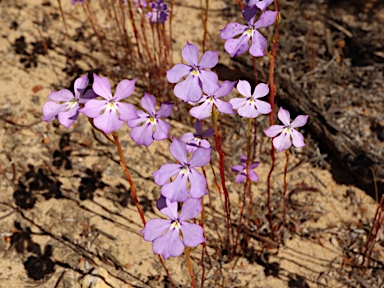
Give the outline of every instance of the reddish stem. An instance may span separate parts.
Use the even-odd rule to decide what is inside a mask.
[[[270,117],[270,126],[274,125],[274,104],[276,92],[276,89],[274,81],[274,72],[276,56],[277,44],[277,39],[279,34],[278,31],[280,19],[280,15],[278,12],[275,25],[275,33],[273,38],[272,43],[273,44],[271,53],[267,53],[269,57],[270,65],[269,70],[269,74],[270,96],[269,101],[272,110],[269,115]],[[275,154],[273,143],[271,140],[271,153],[270,151],[271,159],[271,166],[270,170],[268,174],[267,183],[267,192],[268,196],[267,201],[268,215],[268,219],[272,233],[274,232],[274,228],[272,222],[271,197],[271,179],[272,173],[274,169],[275,163]],[[274,0],[275,7],[275,11],[278,11],[278,0]]]
[[[382,195],[380,202],[377,208],[369,235],[365,248],[365,250],[363,256],[363,261],[361,265],[362,266],[364,265],[366,258],[370,258],[375,242],[375,240],[377,236],[382,224],[383,224],[384,220],[381,219],[381,215],[383,211],[382,207],[384,203],[384,195]],[[376,229],[375,233],[373,233],[374,227],[375,229],[375,224],[377,221]],[[369,264],[369,260],[368,259],[368,263],[367,266]]]
[[[216,106],[213,106],[212,116],[213,120],[213,123],[215,134],[214,133],[216,146],[219,156],[219,167],[222,189],[223,189],[226,218],[227,238],[228,252],[231,245],[230,237],[231,215],[230,201],[226,185],[225,173],[224,169],[225,165],[225,160],[224,153],[222,149],[221,140],[221,134],[218,128],[217,121],[218,116],[218,112]],[[232,235],[233,237],[233,232]]]
[[[287,184],[286,177],[287,179],[287,174],[289,159],[289,150],[287,150],[285,151],[286,157],[286,162],[284,166],[284,183],[283,200],[283,232],[284,232],[286,212],[286,198],[287,188]]]
[[[223,244],[222,241],[222,239],[220,235],[218,227],[214,213],[212,202],[211,192],[209,188],[208,183],[207,184],[207,188],[209,201],[210,211],[211,209],[212,219],[214,224],[215,230],[216,232],[221,245]],[[204,168],[205,167],[202,167],[202,171],[205,178],[207,179],[206,172]],[[217,177],[215,176],[214,176],[215,178]],[[211,167],[213,168],[212,165]]]
[[[127,165],[125,161],[123,153],[117,134],[113,131],[112,135],[114,139],[115,144],[118,150],[119,155],[120,159],[120,163],[126,177],[130,185],[130,192],[133,199],[135,203],[137,209],[140,215],[143,224],[145,227],[146,222],[143,211],[137,197],[135,184],[127,167]]]

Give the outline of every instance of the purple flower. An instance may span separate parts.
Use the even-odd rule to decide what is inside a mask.
[[[147,3],[146,0],[133,0],[133,1],[135,4],[136,9],[138,10],[141,15],[142,12],[141,8],[147,7]],[[125,1],[126,3],[126,0]]]
[[[82,4],[83,2],[83,0],[72,0],[71,3],[73,5],[77,3],[78,3]]]
[[[152,219],[147,222],[144,229],[141,231],[146,241],[153,242],[152,248],[154,253],[162,255],[166,260],[169,256],[175,257],[180,256],[183,252],[185,246],[190,247],[196,247],[205,241],[203,228],[197,224],[190,223],[185,221],[198,217],[202,210],[201,203],[201,199],[197,199],[189,198],[183,203],[180,214],[178,215],[178,202],[172,202],[168,199],[162,197],[157,201],[157,206],[161,213],[170,218],[169,220],[163,219]]]
[[[251,91],[251,85],[246,81],[240,80],[237,86],[238,92],[247,98],[234,98],[230,100],[231,105],[232,103],[233,108],[238,110],[239,115],[248,118],[253,118],[258,117],[259,113],[263,114],[267,114],[271,112],[271,105],[264,101],[257,100],[257,99],[265,96],[269,93],[269,89],[268,85],[263,83],[259,83],[256,87],[252,96]]]
[[[222,39],[227,40],[224,47],[231,57],[239,56],[247,51],[249,47],[248,41],[252,38],[252,43],[249,50],[250,54],[255,57],[266,56],[267,39],[256,29],[267,27],[271,25],[275,22],[277,13],[276,11],[264,11],[261,15],[259,19],[254,23],[254,18],[252,18],[248,21],[248,25],[242,25],[238,23],[234,22],[227,24],[225,28],[220,31],[220,35]],[[233,40],[232,38],[240,34],[242,35],[238,38]]]
[[[161,24],[165,22],[168,18],[170,12],[167,7],[163,0],[158,0],[156,4],[156,2],[152,2],[150,3],[152,10],[152,11],[147,13],[146,16],[146,17],[150,19],[151,23],[157,23]]]
[[[140,110],[136,110],[137,115],[136,119],[132,119],[127,121],[127,125],[132,128],[133,128],[130,133],[131,138],[139,145],[143,145],[148,146],[152,144],[154,140],[162,140],[168,138],[169,134],[170,125],[166,122],[160,119],[160,117],[167,117],[171,116],[173,104],[163,103],[160,108],[158,112],[156,112],[156,100],[154,96],[149,94],[145,92],[144,96],[141,100],[141,106],[149,113],[146,113]],[[143,124],[140,126],[138,125]]]
[[[247,158],[244,154],[241,157],[241,164],[239,165],[235,165],[230,169],[234,172],[240,173],[236,176],[236,183],[240,183],[244,182],[247,178],[247,173],[246,164]],[[259,179],[258,174],[252,170],[256,168],[259,166],[260,162],[253,162],[253,163],[249,165],[249,172],[248,170],[250,180],[256,183]]]
[[[233,110],[232,105],[219,99],[220,98],[228,95],[231,93],[236,82],[224,81],[218,89],[211,94],[201,96],[203,97],[199,101],[199,103],[204,103],[198,107],[194,107],[190,110],[190,114],[194,117],[200,120],[207,118],[211,116],[212,112],[213,105],[215,105],[220,112],[227,114],[236,114]]]
[[[212,93],[220,87],[218,83],[218,77],[214,72],[203,70],[207,68],[212,68],[218,63],[218,52],[208,51],[204,53],[199,63],[198,58],[199,54],[197,46],[188,42],[187,42],[182,51],[182,58],[189,64],[176,64],[174,67],[167,71],[167,78],[170,83],[177,83],[182,77],[187,76],[185,80],[177,84],[174,89],[174,94],[179,98],[187,102],[196,102],[202,97],[202,90],[207,93]]]
[[[199,148],[199,147],[206,148],[211,148],[210,144],[207,140],[203,139],[209,137],[214,134],[214,129],[210,128],[203,132],[202,128],[202,124],[201,121],[196,121],[194,125],[195,131],[196,129],[196,134],[194,134],[190,132],[184,134],[181,138],[181,140],[185,143],[186,143],[188,152],[193,152]]]
[[[247,4],[242,12],[243,16],[246,20],[247,22],[257,15],[257,9],[259,9],[263,11],[272,3],[275,1],[273,0],[247,0]]]
[[[82,109],[78,110],[88,117],[93,118],[93,122],[96,127],[107,134],[120,129],[124,122],[124,121],[137,118],[136,110],[132,104],[124,103],[120,101],[128,97],[133,93],[136,79],[130,80],[123,80],[117,85],[115,94],[112,97],[110,81],[104,77],[100,77],[94,74],[94,78],[93,89],[95,93],[103,98],[102,100],[96,99],[89,100]]]
[[[196,167],[201,167],[205,165],[209,162],[211,149],[200,148],[193,152],[193,153],[189,161],[187,157],[187,149],[186,144],[175,137],[170,147],[170,152],[174,158],[178,161],[179,164],[173,164],[169,163],[162,165],[158,171],[152,173],[156,184],[163,187],[161,189],[161,194],[172,202],[174,201],[183,202],[187,200],[189,195],[193,198],[200,198],[207,194],[206,187],[206,181],[205,177],[194,169]],[[173,182],[167,183],[170,178],[175,175],[177,175]],[[190,191],[188,191],[187,184],[188,179],[190,183]]]
[[[263,132],[269,137],[274,137],[280,133],[282,133],[279,136],[273,139],[273,144],[276,149],[280,152],[287,149],[293,144],[296,148],[304,147],[305,145],[304,139],[303,135],[299,132],[293,129],[294,128],[302,127],[307,123],[308,115],[298,115],[292,123],[290,121],[290,113],[286,110],[281,107],[278,113],[278,117],[284,125],[273,125]],[[290,141],[292,136],[292,142]]]
[[[59,91],[52,91],[48,97],[51,101],[46,102],[43,106],[43,115],[42,120],[48,122],[52,121],[57,117],[59,121],[64,127],[69,128],[76,119],[78,118],[80,106],[79,104],[83,104],[91,99],[96,97],[96,95],[92,89],[88,90],[85,94],[84,92],[88,85],[88,77],[87,73],[76,80],[74,84],[74,89],[75,95],[67,89],[63,89]]]

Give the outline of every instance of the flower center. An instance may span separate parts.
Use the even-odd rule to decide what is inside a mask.
[[[255,103],[253,99],[251,98],[250,97],[247,101],[247,104],[251,105],[255,105]]]
[[[253,26],[251,26],[247,28],[244,32],[244,34],[246,34],[250,37],[253,35],[254,31],[254,30]]]
[[[210,95],[210,97],[209,95],[207,101],[211,103],[214,103],[214,95]]]
[[[292,132],[292,128],[290,126],[286,126],[283,131],[282,133],[284,133],[291,134]]]
[[[199,76],[199,69],[196,65],[195,67],[193,67],[192,71],[189,73],[195,76]]]
[[[115,114],[117,109],[118,111],[116,103],[114,99],[110,99],[112,100],[109,100],[108,105],[107,103],[106,111],[108,110],[110,112],[114,112]]]
[[[178,232],[180,229],[180,224],[178,220],[174,220],[170,227],[169,226],[169,230],[174,230],[175,228]]]
[[[150,117],[147,121],[153,125],[156,125],[156,118],[154,116],[150,116]]]
[[[189,164],[184,164],[184,165],[181,169],[179,173],[184,174],[182,175],[188,176],[190,171]]]
[[[201,140],[203,139],[199,136],[195,136],[194,140],[197,142],[198,146],[202,145],[201,144]]]
[[[66,103],[68,110],[69,110],[76,106],[78,102],[78,99],[74,98],[70,99],[72,100],[66,102]]]

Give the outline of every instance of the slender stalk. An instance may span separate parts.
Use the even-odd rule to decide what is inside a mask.
[[[169,18],[169,41],[170,59],[170,67],[173,66],[172,49],[173,49],[172,46],[173,42],[172,37],[172,31],[173,33],[172,26],[173,15],[174,7],[174,0],[171,0],[171,12]]]
[[[146,222],[143,211],[137,197],[135,184],[130,174],[126,164],[121,146],[119,140],[118,136],[115,132],[111,132],[114,139],[114,143],[117,147],[120,159],[120,163],[126,177],[130,185],[130,189],[131,195],[135,203],[137,209],[140,215],[143,224],[145,227]],[[173,284],[172,279],[168,270],[166,267],[161,255],[158,255],[159,260],[167,275],[172,286],[173,287],[175,287],[174,282]]]
[[[369,235],[367,239],[367,242],[365,246],[365,250],[363,254],[363,261],[361,265],[362,266],[364,266],[366,258],[370,258],[371,253],[373,249],[375,240],[379,231],[380,228],[383,223],[384,219],[382,221],[381,219],[381,215],[383,211],[382,206],[383,208],[384,202],[384,195],[382,195],[380,202],[375,213],[374,219],[373,220],[371,229]],[[374,232],[375,224],[377,221],[376,230],[374,234]],[[370,247],[372,244],[372,248],[370,248]],[[368,262],[367,267],[369,263],[369,259]]]
[[[201,264],[202,270],[201,283],[201,287],[204,287],[205,275],[205,265],[204,263],[205,259],[206,242],[203,242],[202,245]],[[204,198],[203,196],[201,205],[202,207],[201,218],[199,224],[204,230],[205,214],[204,205],[203,200],[204,202]],[[203,235],[205,239],[206,239],[205,231]],[[207,185],[208,187],[208,184]]]
[[[252,151],[252,155],[250,159],[252,159],[252,162],[255,158],[257,145],[257,121],[256,119],[252,122],[254,122],[253,131],[253,143],[251,151]],[[252,189],[252,185],[250,185],[249,188],[249,206],[249,215],[247,223],[248,228],[250,225],[250,220],[253,213],[253,198]]]
[[[143,57],[140,48],[140,39],[139,35],[134,18],[134,16],[131,3],[129,2],[131,1],[127,1],[128,5],[128,13],[129,17],[133,30],[137,45],[136,45],[139,58],[139,59],[143,59]],[[143,30],[143,32],[142,34],[145,39],[145,29],[141,29]]]
[[[258,82],[258,77],[257,64],[256,57],[252,57],[253,66],[254,70],[255,82],[255,87],[257,86]]]
[[[285,149],[286,161],[284,167],[284,182],[283,199],[283,229],[285,225],[286,209],[286,202],[287,184],[287,180],[286,182],[289,159],[289,155],[290,155],[288,148],[286,151]]]
[[[127,165],[125,161],[123,153],[119,140],[118,136],[114,131],[112,134],[115,144],[118,150],[119,155],[120,159],[120,164],[128,181],[130,185],[130,192],[133,199],[135,203],[137,209],[140,215],[143,224],[145,227],[146,222],[143,211],[137,197],[135,184],[127,167]]]
[[[191,248],[189,247],[185,247],[184,254],[185,252],[186,260],[187,264],[189,273],[191,280],[191,284],[193,288],[197,288],[197,286],[194,275],[193,270],[192,262],[191,259],[190,254]]]
[[[125,23],[126,23],[126,19],[124,9],[123,2],[121,1],[119,1],[119,5],[121,12],[122,22],[123,36],[126,47],[125,51],[126,53],[126,57],[132,59],[132,56],[130,55],[132,52],[130,38],[129,38]]]
[[[65,30],[65,36],[68,37],[68,30],[66,21],[64,12],[62,7],[61,0],[58,0],[59,8],[60,12],[63,22]]]
[[[210,211],[211,209],[212,219],[214,224],[215,230],[216,232],[221,245],[222,245],[222,239],[219,232],[218,226],[216,220],[216,216],[215,218],[212,202],[211,191],[210,191],[208,183],[207,184],[207,188],[209,201]],[[202,171],[205,178],[207,178],[205,169],[202,166]]]
[[[267,54],[270,62],[269,73],[270,96],[269,101],[272,110],[269,115],[270,117],[270,126],[274,125],[274,105],[276,93],[276,87],[274,81],[274,72],[276,56],[277,46],[277,41],[279,33],[278,28],[279,30],[280,15],[278,12],[275,27],[275,33],[272,42],[273,46],[272,47],[272,51],[270,54],[267,50]],[[271,143],[271,153],[270,151],[271,159],[271,166],[270,170],[268,174],[267,183],[267,197],[268,219],[272,233],[274,234],[274,228],[272,224],[271,198],[271,178],[275,165],[275,152],[272,140]],[[275,11],[278,11],[278,0],[274,0]]]
[[[234,3],[235,1],[237,5],[238,3],[238,5],[242,11],[244,7],[243,8],[243,4],[241,0],[234,0]]]
[[[158,258],[162,266],[166,272],[168,278],[171,285],[171,286],[175,288],[176,287],[172,280],[172,279],[168,270],[166,267],[166,266],[162,257],[160,256],[162,255],[158,255]]]
[[[216,147],[219,154],[219,166],[221,182],[222,187],[224,195],[224,204],[226,215],[227,242],[228,246],[228,252],[229,250],[230,245],[231,246],[230,234],[231,218],[231,210],[229,201],[229,197],[226,185],[225,173],[224,168],[225,159],[221,144],[221,134],[218,128],[217,121],[218,123],[218,112],[216,106],[213,106],[212,112],[212,116],[213,122]],[[232,235],[233,237],[233,233],[232,231]]]
[[[209,0],[207,0],[205,1],[206,5],[205,10],[204,24],[204,29],[203,40],[202,44],[203,54],[206,50],[206,44],[208,29],[208,20],[209,4]]]
[[[238,226],[236,238],[233,247],[233,254],[235,254],[239,239],[241,231],[243,214],[244,214],[244,209],[246,205],[246,197],[248,188],[251,184],[251,182],[249,176],[249,170],[251,151],[251,128],[252,118],[248,118],[247,121],[247,144],[246,149],[247,153],[246,168],[246,181],[244,182],[243,189],[243,197],[241,206]],[[244,234],[247,235],[247,233]]]

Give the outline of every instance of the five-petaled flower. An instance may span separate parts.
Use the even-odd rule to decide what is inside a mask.
[[[231,104],[221,100],[219,98],[229,95],[231,93],[236,82],[224,81],[217,90],[212,93],[207,95],[203,95],[199,102],[203,104],[196,107],[191,108],[190,113],[192,116],[200,120],[210,117],[212,114],[213,105],[215,105],[219,111],[225,114],[235,114]]]
[[[179,98],[186,102],[197,102],[202,97],[202,90],[207,93],[212,93],[219,88],[218,77],[214,72],[203,70],[208,68],[212,68],[218,63],[218,52],[208,51],[204,53],[199,63],[198,60],[199,52],[196,45],[187,42],[182,51],[182,58],[189,64],[177,64],[169,70],[168,70],[166,75],[169,82],[172,83],[177,83],[185,76],[188,77],[174,87],[174,94]]]
[[[67,89],[63,89],[59,91],[52,91],[48,97],[51,101],[46,102],[43,106],[42,110],[43,114],[42,120],[49,122],[57,118],[64,127],[69,128],[72,124],[78,117],[79,113],[80,105],[85,103],[91,99],[96,97],[96,95],[92,89],[88,90],[85,94],[84,92],[88,85],[88,73],[87,73],[76,80],[74,84],[74,94]]]
[[[256,118],[260,114],[269,114],[272,110],[270,104],[264,101],[258,100],[256,99],[266,96],[269,92],[269,88],[267,84],[261,83],[258,84],[255,89],[253,95],[251,93],[251,88],[250,84],[246,81],[240,80],[237,86],[237,88],[240,94],[247,98],[234,98],[230,100],[231,105],[232,103],[233,108],[238,110],[239,115],[248,118]]]
[[[141,106],[149,113],[146,113],[140,110],[136,110],[137,118],[133,119],[127,121],[127,125],[132,128],[130,134],[133,140],[139,145],[143,145],[148,146],[152,144],[154,140],[161,140],[169,138],[169,134],[170,125],[166,122],[159,118],[163,117],[167,117],[171,116],[173,104],[165,103],[162,104],[158,112],[156,112],[156,100],[154,96],[149,94],[145,92],[144,96],[141,100]],[[138,125],[143,124],[140,126]]]
[[[169,256],[175,257],[179,256],[183,253],[185,246],[190,247],[196,247],[205,241],[203,228],[197,224],[185,222],[196,217],[202,212],[201,199],[197,199],[189,198],[183,203],[180,214],[178,216],[178,202],[172,202],[168,199],[162,197],[157,201],[157,206],[161,213],[170,218],[169,220],[163,219],[152,219],[147,222],[144,229],[141,231],[146,241],[153,242],[152,247],[154,253],[162,255],[166,260]]]
[[[307,123],[308,115],[298,115],[291,124],[290,119],[290,113],[286,110],[281,107],[278,113],[278,117],[284,125],[273,125],[263,132],[269,137],[274,137],[281,133],[279,136],[273,139],[273,144],[276,149],[280,152],[287,149],[293,144],[295,147],[300,148],[305,146],[304,138],[302,134],[294,129],[292,128],[296,128],[304,126]],[[291,143],[291,136],[293,138]]]
[[[124,122],[124,121],[137,118],[136,110],[132,104],[124,103],[120,101],[128,97],[133,93],[136,79],[130,80],[122,80],[117,86],[114,96],[112,96],[110,83],[108,79],[104,77],[100,77],[94,74],[94,78],[93,89],[95,93],[105,99],[102,100],[96,99],[89,100],[79,111],[88,117],[93,118],[93,122],[96,127],[107,134],[120,129]]]
[[[182,141],[186,143],[188,152],[193,152],[199,148],[200,147],[205,148],[209,148],[211,147],[209,142],[205,139],[203,138],[208,138],[214,134],[214,129],[210,128],[203,132],[202,125],[201,121],[197,120],[194,125],[196,132],[195,134],[191,132],[185,133],[181,138]]]
[[[161,24],[165,22],[167,20],[170,13],[170,12],[167,7],[163,0],[159,0],[156,2],[152,1],[150,4],[152,11],[148,12],[146,15],[146,17],[150,19],[151,23],[157,23]]]
[[[265,56],[266,54],[267,40],[257,29],[271,26],[275,22],[277,13],[279,13],[275,11],[264,11],[256,22],[254,22],[255,16],[248,21],[248,25],[242,25],[238,23],[234,22],[227,24],[225,28],[220,31],[220,35],[222,39],[227,40],[224,47],[231,57],[239,56],[247,51],[249,47],[248,41],[252,38],[252,43],[249,51],[252,56],[256,57]],[[242,35],[238,38],[233,40],[232,38],[240,34]]]
[[[240,183],[244,182],[247,178],[247,171],[246,164],[247,158],[244,154],[241,157],[241,164],[239,165],[232,166],[231,169],[233,172],[237,172],[238,174],[236,177],[236,183]],[[249,165],[248,172],[249,179],[254,182],[257,182],[259,179],[258,174],[252,170],[256,168],[259,166],[260,162],[254,162]]]
[[[205,177],[194,169],[196,167],[201,167],[206,165],[210,160],[210,155],[211,149],[199,148],[194,152],[189,160],[187,154],[188,154],[186,144],[175,137],[170,146],[170,154],[177,160],[179,164],[173,164],[169,163],[162,165],[158,171],[152,173],[156,184],[163,187],[161,189],[161,194],[172,201],[184,202],[188,199],[189,195],[193,198],[200,198],[207,194]],[[172,182],[168,183],[169,179],[176,174],[177,176]],[[188,191],[187,183],[188,179],[190,183],[190,191]]]

